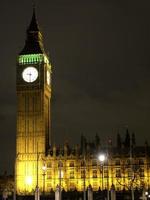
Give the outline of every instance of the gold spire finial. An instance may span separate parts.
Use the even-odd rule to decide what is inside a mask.
[[[32,0],[33,13],[35,13],[36,5],[35,0]]]

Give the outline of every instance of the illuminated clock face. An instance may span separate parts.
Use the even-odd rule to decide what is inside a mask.
[[[50,73],[51,72],[47,71],[47,84],[50,85]]]
[[[36,68],[32,67],[28,67],[24,69],[22,73],[22,77],[24,81],[30,83],[35,81],[38,77],[38,72]]]

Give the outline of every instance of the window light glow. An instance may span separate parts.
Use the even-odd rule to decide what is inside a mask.
[[[20,55],[19,58],[19,64],[35,64],[43,62],[48,64],[49,63],[48,59],[45,55],[41,54],[28,54],[26,55]]]
[[[27,176],[25,181],[26,181],[27,186],[28,185],[31,185],[32,183],[32,177],[31,176]]]

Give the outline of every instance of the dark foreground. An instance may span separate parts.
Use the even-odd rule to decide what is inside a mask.
[[[68,192],[62,191],[62,200],[83,200],[83,192],[73,191]],[[116,192],[116,200],[132,200],[131,195],[131,191],[120,191]],[[93,192],[93,200],[105,200],[107,196],[107,191],[96,191],[98,192]],[[41,194],[40,196],[40,200],[55,200],[55,194],[56,193],[52,192],[49,194]],[[17,200],[33,200],[35,199],[34,195],[32,195],[18,196],[17,194],[16,199]],[[134,199],[136,200],[140,200],[142,195],[142,191],[136,190],[138,191],[134,191]],[[12,196],[8,196],[7,200],[13,200],[13,194]],[[1,198],[0,199],[4,199],[1,194]],[[109,199],[111,200],[111,193]],[[87,198],[85,199],[89,200]],[[87,194],[85,195],[87,196]]]

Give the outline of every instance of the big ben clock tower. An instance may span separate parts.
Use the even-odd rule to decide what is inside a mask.
[[[17,97],[17,124],[16,147],[16,171],[15,169],[16,188],[18,193],[26,192],[26,191],[30,192],[34,190],[37,184],[38,184],[40,188],[40,179],[42,179],[41,169],[42,161],[46,155],[49,147],[51,143],[50,130],[50,108],[51,86],[51,66],[48,58],[46,54],[43,46],[43,42],[42,35],[39,29],[35,14],[35,10],[33,10],[33,14],[30,25],[27,30],[27,34],[25,44],[23,49],[18,56],[17,61],[16,79]]]

